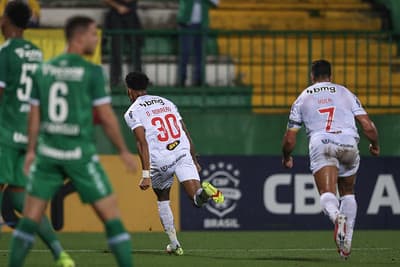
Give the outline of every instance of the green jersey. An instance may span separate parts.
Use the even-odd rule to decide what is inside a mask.
[[[30,101],[32,105],[39,105],[40,113],[40,132],[38,140],[37,154],[54,161],[86,161],[96,154],[96,150],[93,137],[93,106],[105,104],[111,102],[111,98],[107,93],[105,79],[101,66],[89,62],[77,54],[71,54],[65,53],[41,65],[35,73],[34,82]]]
[[[17,148],[25,148],[27,143],[27,115],[29,111],[29,99],[32,88],[32,77],[39,64],[42,60],[42,53],[39,48],[30,42],[23,39],[8,39],[0,48],[0,86],[0,90],[4,90],[0,102],[0,144],[7,145]]]

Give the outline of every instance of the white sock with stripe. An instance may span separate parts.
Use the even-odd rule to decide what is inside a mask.
[[[177,239],[176,231],[174,225],[174,220],[172,211],[170,206],[170,202],[169,200],[167,201],[159,201],[157,202],[160,219],[165,231],[168,236],[173,247],[175,248],[180,245],[179,241]]]

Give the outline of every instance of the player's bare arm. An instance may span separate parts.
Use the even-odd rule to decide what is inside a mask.
[[[134,172],[137,168],[137,167],[132,155],[129,151],[122,136],[120,129],[119,124],[110,104],[109,103],[96,106],[95,109],[99,117],[102,126],[106,134],[118,150],[121,158],[124,163],[129,171]]]
[[[282,154],[283,156],[282,161],[282,165],[286,168],[292,168],[293,166],[293,159],[291,155],[291,154],[295,147],[296,143],[296,138],[298,130],[299,129],[294,129],[288,128],[283,138],[282,145]]]
[[[183,120],[180,121],[183,129],[189,141],[190,145],[190,151],[193,161],[195,164],[198,171],[201,171],[201,167],[197,159],[197,153],[196,153],[194,145],[189,133],[189,132]]]
[[[135,127],[134,132],[136,140],[136,143],[139,155],[142,165],[142,177],[139,183],[139,187],[143,190],[147,190],[151,185],[150,172],[150,162],[149,149],[147,141],[145,135],[145,131],[144,127],[140,126],[136,128]]]
[[[359,115],[355,117],[356,119],[360,124],[363,130],[364,135],[367,137],[370,142],[369,150],[371,154],[375,156],[379,156],[380,152],[380,148],[378,140],[378,132],[376,127],[372,120],[370,119],[368,115]]]
[[[24,171],[27,176],[28,176],[30,167],[35,158],[35,149],[37,144],[37,140],[39,132],[40,124],[40,113],[39,106],[37,105],[32,105],[31,103],[30,107],[30,111],[28,117],[28,140],[27,151],[24,164]]]

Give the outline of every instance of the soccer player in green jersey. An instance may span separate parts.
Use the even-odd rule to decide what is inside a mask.
[[[123,161],[129,170],[135,171],[136,164],[122,137],[119,125],[110,103],[111,99],[105,89],[106,85],[101,66],[95,65],[86,60],[81,56],[93,54],[98,41],[96,23],[88,17],[77,16],[69,19],[66,24],[65,31],[67,42],[67,52],[41,65],[35,73],[30,101],[31,110],[29,115],[28,134],[28,150],[26,156],[24,168],[26,172],[30,171],[27,189],[28,193],[22,218],[13,234],[9,259],[9,267],[17,267],[21,266],[34,240],[34,235],[37,230],[38,223],[49,201],[58,189],[63,185],[65,176],[70,178],[84,203],[90,203],[98,216],[104,224],[109,246],[116,258],[118,266],[128,267],[132,266],[131,245],[131,240],[121,221],[116,198],[108,178],[98,160],[93,139],[93,106],[97,113],[105,132],[117,148]]]
[[[23,172],[23,164],[25,156],[27,143],[27,116],[30,107],[28,102],[32,86],[32,75],[38,66],[42,59],[42,53],[38,47],[23,39],[23,33],[29,21],[31,14],[29,7],[25,4],[21,2],[14,1],[7,4],[1,23],[1,30],[6,41],[0,48],[0,171],[0,208],[3,197],[3,193],[6,187],[11,197],[12,207],[17,211],[22,212],[25,195],[25,187],[27,182],[27,178]],[[50,249],[56,261],[57,266],[66,267],[74,267],[74,262],[70,257],[63,249],[47,217],[43,216],[38,219],[40,223],[38,227],[38,233],[41,238]],[[16,222],[5,222],[11,224]]]

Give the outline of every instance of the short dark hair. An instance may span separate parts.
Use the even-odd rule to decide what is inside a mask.
[[[327,60],[321,59],[312,62],[312,73],[314,77],[314,78],[329,77],[331,76],[331,64]]]
[[[4,15],[8,17],[11,23],[17,27],[22,29],[26,29],[29,23],[32,14],[30,9],[28,5],[21,1],[12,1],[7,4],[4,11]]]
[[[145,74],[141,72],[136,71],[128,73],[125,79],[126,84],[129,89],[141,91],[139,90],[146,90],[148,85],[149,85],[149,79],[146,74]]]
[[[68,42],[69,41],[70,41],[77,31],[87,30],[90,24],[91,24],[95,22],[92,18],[84,16],[75,16],[68,19],[65,26],[65,36]]]

